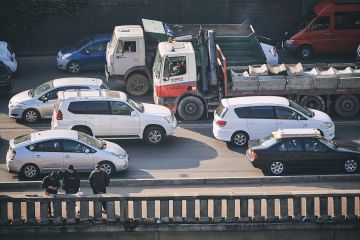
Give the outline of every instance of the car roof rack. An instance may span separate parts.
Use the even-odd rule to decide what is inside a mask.
[[[272,134],[275,139],[292,138],[297,137],[302,138],[300,137],[315,138],[320,138],[322,137],[320,131],[316,129],[313,129],[310,128],[306,129],[280,129],[274,132],[272,132]]]

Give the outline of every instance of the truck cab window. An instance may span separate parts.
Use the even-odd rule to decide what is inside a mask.
[[[164,76],[169,76],[170,74],[170,77],[183,75],[186,74],[187,71],[186,66],[186,58],[185,56],[181,56],[179,57],[170,57],[166,59],[165,64],[164,72]]]
[[[125,41],[124,44],[124,52],[136,52],[136,41]]]
[[[316,31],[328,29],[330,25],[330,16],[321,16],[320,18],[319,16],[311,26],[311,31]]]

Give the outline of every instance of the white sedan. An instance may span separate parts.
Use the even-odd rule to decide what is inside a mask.
[[[47,130],[19,136],[9,141],[9,149],[6,156],[7,167],[9,172],[13,172],[18,173],[25,178],[32,179],[36,178],[39,174],[51,172],[73,165],[78,172],[91,172],[99,162],[102,169],[110,175],[116,172],[126,170],[128,166],[128,155],[125,150],[115,143],[97,139],[83,133],[72,130]]]

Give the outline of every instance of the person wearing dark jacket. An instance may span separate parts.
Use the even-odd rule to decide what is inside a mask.
[[[67,169],[65,169],[59,170],[58,175],[60,177],[58,178],[63,180],[63,185],[62,187],[66,194],[75,194],[79,191],[80,185],[80,180],[79,176],[77,172],[74,168],[73,165],[69,165]]]
[[[57,194],[58,188],[60,187],[60,183],[58,177],[57,179],[57,174],[58,173],[54,172],[45,177],[43,180],[42,184],[42,188],[45,188],[45,195],[53,194]],[[50,216],[52,211],[51,207],[51,204],[49,201],[48,208],[48,213]]]
[[[101,169],[100,164],[97,164],[95,170],[90,174],[89,178],[89,182],[90,186],[92,189],[94,194],[101,194],[106,193],[106,188],[109,184],[110,182],[110,178],[108,174],[104,171]],[[102,204],[105,211],[106,209],[106,202],[102,202]]]

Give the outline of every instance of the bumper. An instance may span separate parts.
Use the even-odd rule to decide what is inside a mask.
[[[262,161],[258,161],[250,157],[249,152],[247,149],[246,154],[247,158],[249,162],[253,165],[253,167],[264,170],[266,170],[266,162]]]
[[[172,123],[168,124],[167,125],[165,128],[166,133],[169,137],[169,135],[173,135],[175,133],[177,126],[177,120],[175,119]]]
[[[62,129],[71,130],[72,128],[72,126],[64,126],[56,124],[53,124],[53,121],[51,124],[51,128],[52,130],[57,129]]]
[[[22,165],[19,161],[14,160],[10,160],[8,156],[6,158],[6,164],[8,172],[15,173],[19,173],[21,169]]]
[[[59,57],[57,59],[57,68],[62,70],[66,70],[67,66],[67,65],[70,61],[67,59],[63,59]]]
[[[20,107],[14,107],[8,106],[9,110],[9,114],[8,112],[9,117],[14,118],[18,118],[16,119],[22,118],[22,116],[24,111],[25,110]]]
[[[328,140],[331,140],[335,138],[335,127],[333,127],[328,129],[322,130],[324,135],[324,138]]]
[[[115,166],[116,170],[116,172],[119,172],[127,170],[128,166],[128,159],[129,161],[128,154],[125,159],[122,159],[125,161],[121,161],[124,163],[120,164],[116,164]]]
[[[213,122],[213,134],[215,138],[221,141],[231,142],[231,137],[233,133],[233,131],[229,129],[227,129],[220,127]]]

